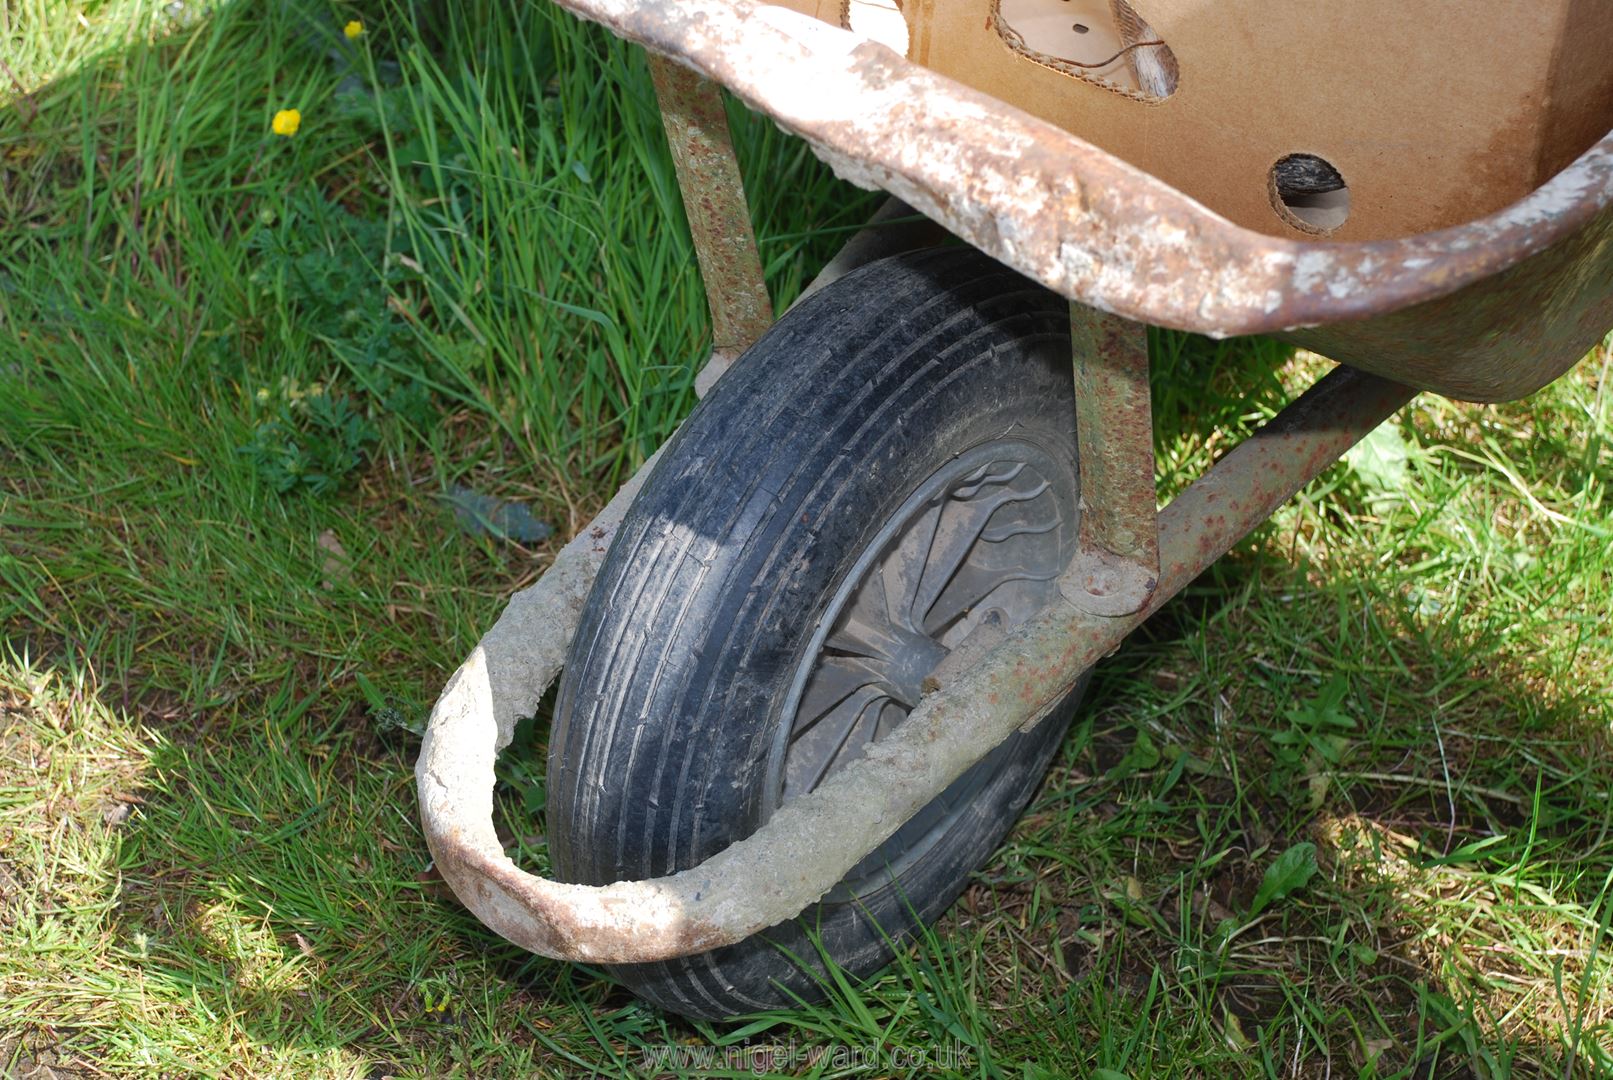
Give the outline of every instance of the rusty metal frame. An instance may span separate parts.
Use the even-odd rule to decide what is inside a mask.
[[[650,68],[706,295],[712,322],[713,354],[696,381],[700,395],[773,323],[773,313],[720,89],[715,83],[666,58],[650,54]]]
[[[1168,186],[1072,135],[830,26],[749,0],[561,0],[557,2],[726,86],[809,143],[847,179],[889,191],[962,238],[1070,298],[1109,314],[1073,312],[1084,406],[1077,420],[1085,462],[1082,552],[1062,582],[1064,596],[1006,635],[969,642],[970,662],[944,665],[905,724],[810,794],[780,809],[761,830],[692,869],[666,878],[591,888],[546,881],[516,868],[492,826],[493,762],[559,670],[594,576],[651,460],[531,589],[521,592],[449,682],[432,715],[416,771],[426,837],[446,881],[482,921],[517,944],[548,956],[595,962],[636,962],[692,954],[737,941],[799,913],[1004,737],[1036,721],[1088,667],[1325,467],[1422,389],[1487,401],[1522,396],[1563,372],[1613,323],[1613,135],[1517,205],[1459,228],[1391,241],[1333,245],[1274,238],[1234,226]],[[1155,514],[1144,330],[1127,319],[1219,335],[1276,331],[1362,369],[1338,368]],[[663,63],[656,72],[721,348],[742,347],[771,317],[754,304],[760,267],[731,242],[741,231],[755,254],[730,146],[701,139],[721,129],[721,99],[710,85]],[[741,251],[732,308],[722,251]]]
[[[1141,610],[1156,589],[1159,575],[1159,552],[1147,327],[1074,301],[1071,306],[1071,342],[1074,372],[1076,432],[1081,464],[1079,550],[1058,583],[1063,596],[1072,603],[1095,615],[1122,616]]]
[[[693,954],[738,941],[795,915],[822,896],[864,856],[1007,736],[1043,716],[1085,670],[1312,478],[1413,396],[1413,388],[1340,367],[1217,463],[1159,513],[1159,585],[1142,610],[1120,617],[1098,615],[1056,600],[922,699],[908,720],[813,792],[781,808],[759,831],[691,869],[665,878],[595,887],[564,884],[530,875],[508,859],[492,823],[494,761],[560,668],[591,580],[627,507],[651,467],[647,465],[531,588],[520,593],[450,681],[433,711],[416,770],[425,836],[443,877],[463,902],[488,926],[518,945],[546,956],[588,962],[640,962]]]

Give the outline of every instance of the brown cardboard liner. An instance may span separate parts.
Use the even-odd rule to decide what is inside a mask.
[[[1605,0],[1424,0],[1351,0],[1346,5],[1294,0],[1127,0],[1132,11],[1167,45],[1180,82],[1163,100],[1136,88],[1135,72],[1095,72],[1060,61],[1004,18],[1005,0],[902,0],[909,27],[908,58],[1058,125],[1170,184],[1236,223],[1268,234],[1312,238],[1320,234],[1274,204],[1271,170],[1277,161],[1296,152],[1322,157],[1349,179],[1349,216],[1326,236],[1347,242],[1406,236],[1468,222],[1517,201],[1564,167],[1613,125],[1613,65],[1604,54],[1613,42],[1613,4]],[[1091,19],[1107,0],[1011,0],[1019,11],[1038,2]],[[785,5],[842,25],[842,0],[790,0]],[[1124,11],[1116,11],[1107,30],[1124,36]]]

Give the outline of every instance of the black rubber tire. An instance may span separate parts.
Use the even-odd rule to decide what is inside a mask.
[[[549,754],[548,845],[560,879],[592,884],[659,876],[692,866],[758,828],[769,811],[763,779],[788,685],[831,594],[881,525],[922,481],[955,456],[1012,431],[1065,465],[1071,507],[1077,482],[1067,308],[1061,300],[969,248],[945,248],[888,258],[850,274],[791,311],[725,375],[674,438],[629,512],[587,602],[560,689]],[[1033,732],[1014,735],[1011,759],[931,848],[903,869],[900,880],[847,903],[821,903],[801,916],[737,945],[683,960],[611,968],[632,991],[669,1011],[715,1019],[820,997],[821,962],[805,928],[811,926],[839,967],[861,977],[887,964],[892,947],[944,912],[1016,820],[1055,753],[1085,682]]]

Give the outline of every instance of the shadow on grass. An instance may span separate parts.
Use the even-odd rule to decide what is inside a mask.
[[[1518,609],[1534,579],[1517,574],[1489,611],[1450,568],[1382,558],[1380,530],[1398,525],[1395,508],[1370,510],[1349,469],[1340,465],[1171,602],[1096,671],[1084,728],[999,858],[952,916],[956,929],[990,957],[992,999],[1003,1008],[1027,1007],[1037,1031],[1062,1028],[1060,1041],[1102,1047],[1092,1065],[1151,1074],[1202,1068],[1213,1074],[1441,1076],[1606,1075],[1613,993],[1605,950],[1613,866],[1605,657],[1577,678],[1571,657],[1585,613]],[[1317,874],[1262,913],[1252,911],[1281,854],[1314,851]],[[1215,351],[1214,378],[1258,388],[1272,364],[1255,355],[1197,343]],[[1460,516],[1477,480],[1465,475],[1438,513]],[[1215,426],[1214,406],[1192,415],[1198,432]],[[1242,402],[1219,418],[1234,429],[1249,410]],[[1162,442],[1181,444],[1164,413]],[[1468,603],[1440,610],[1437,599],[1455,596]]]
[[[1432,631],[1408,617],[1403,592],[1347,573],[1323,577],[1321,588],[1297,587],[1288,570],[1278,574],[1286,617],[1323,623],[1313,642],[1333,655],[1276,654],[1259,621],[1222,607],[1204,628],[1227,654],[1209,667],[1216,695],[1206,708],[1180,710],[1170,726],[1172,736],[1226,768],[1184,780],[1179,799],[1225,808],[1223,860],[1200,886],[1201,916],[1235,917],[1247,908],[1274,856],[1299,842],[1315,843],[1328,885],[1318,884],[1272,932],[1291,942],[1312,934],[1333,978],[1310,967],[1317,1002],[1343,998],[1388,983],[1398,988],[1373,1004],[1403,1046],[1426,1045],[1432,995],[1446,995],[1446,1039],[1459,1034],[1458,1058],[1497,1033],[1503,1050],[1555,1070],[1563,1046],[1530,1044],[1554,1030],[1567,1042],[1580,1041],[1593,1073],[1605,1071],[1610,1001],[1606,960],[1597,956],[1606,931],[1605,893],[1613,857],[1607,846],[1609,748],[1605,699],[1585,688],[1543,689],[1500,641]],[[1167,627],[1134,643],[1132,679],[1169,681]],[[1234,560],[1223,568],[1222,587],[1272,585],[1257,563]],[[1357,610],[1359,634],[1331,629],[1342,596]],[[1336,704],[1326,700],[1333,678],[1347,692]],[[1378,957],[1402,968],[1386,981]],[[1268,977],[1268,993],[1284,980]]]

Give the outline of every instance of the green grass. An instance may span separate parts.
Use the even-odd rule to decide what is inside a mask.
[[[1607,515],[1613,406],[1607,347],[1529,402],[1486,409],[1423,398],[1285,508],[1102,664],[1066,748],[1025,820],[933,935],[868,984],[836,983],[826,1005],[697,1027],[641,1006],[590,969],[528,957],[448,903],[427,870],[410,777],[418,727],[448,671],[552,550],[465,535],[440,497],[456,484],[527,503],[569,537],[693,404],[692,379],[709,341],[702,295],[641,55],[543,6],[459,3],[208,5],[24,0],[0,12],[0,292],[0,1072],[46,1065],[61,1075],[631,1075],[671,1043],[689,1048],[683,1071],[927,1075],[888,1051],[931,1048],[963,1076],[1588,1076],[1613,1073],[1609,723],[1613,718],[1613,526]],[[1324,367],[1273,343],[1154,338],[1161,486],[1175,491]],[[802,145],[734,110],[774,300],[787,303],[874,201],[834,180]],[[541,736],[507,762],[499,812],[512,844],[543,866]],[[269,118],[290,106],[304,114],[295,139],[270,136]],[[367,32],[349,45],[339,27],[357,16]]]

